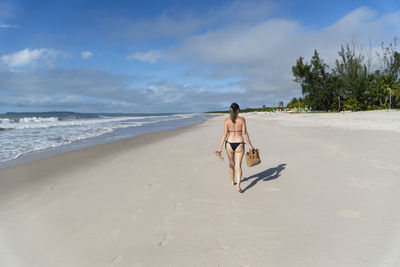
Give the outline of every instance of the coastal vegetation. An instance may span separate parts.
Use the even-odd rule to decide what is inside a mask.
[[[277,107],[267,107],[264,105],[260,108],[248,108],[242,109],[239,111],[243,113],[254,112],[272,112],[277,110],[279,108]],[[210,111],[205,113],[228,113],[231,111],[227,110],[222,110],[220,111]]]
[[[375,52],[373,56],[372,48],[368,49],[354,44],[350,45],[341,46],[333,68],[329,67],[320,56],[316,49],[309,63],[305,62],[303,57],[300,57],[292,68],[294,80],[301,85],[303,97],[298,98],[294,98],[287,104],[288,108],[301,108],[308,107],[315,110],[323,110],[327,111],[332,110],[368,110],[394,108],[400,108],[400,54],[397,50],[397,38],[387,45],[382,42],[380,51]]]

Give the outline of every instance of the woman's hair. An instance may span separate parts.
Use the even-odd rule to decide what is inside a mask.
[[[235,123],[237,117],[240,109],[238,104],[236,103],[232,103],[230,107],[230,117],[233,123]]]

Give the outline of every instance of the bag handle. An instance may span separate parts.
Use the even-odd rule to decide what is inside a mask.
[[[254,159],[256,155],[256,151],[254,148],[253,150],[249,149],[249,152],[246,153],[248,154],[250,158]]]

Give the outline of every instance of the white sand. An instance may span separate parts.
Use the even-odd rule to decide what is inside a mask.
[[[212,152],[217,148],[222,132],[223,117],[213,118],[202,124],[180,130],[147,135],[128,140],[72,152],[10,168],[0,170],[0,266],[297,266],[400,266],[400,193],[400,162],[397,157],[400,150],[400,134],[396,131],[355,130],[352,125],[332,127],[345,124],[333,118],[343,114],[293,114],[269,119],[262,115],[246,115],[253,144],[261,150],[262,164],[252,168],[244,167],[243,195],[231,188],[226,162],[220,162]],[[387,119],[383,114],[388,114],[398,121],[398,113],[365,112],[342,115],[351,120],[360,116],[375,128]]]
[[[312,126],[335,127],[346,129],[358,129],[377,130],[394,131],[400,133],[400,110],[382,110],[378,111],[348,112],[342,112],[338,113],[334,112],[330,113],[268,113],[246,114],[247,118],[251,118],[267,120],[277,120],[283,124],[290,126]]]

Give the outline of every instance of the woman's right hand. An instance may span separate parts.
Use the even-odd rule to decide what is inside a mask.
[[[249,145],[249,148],[252,152],[254,149],[255,148],[251,145]]]

